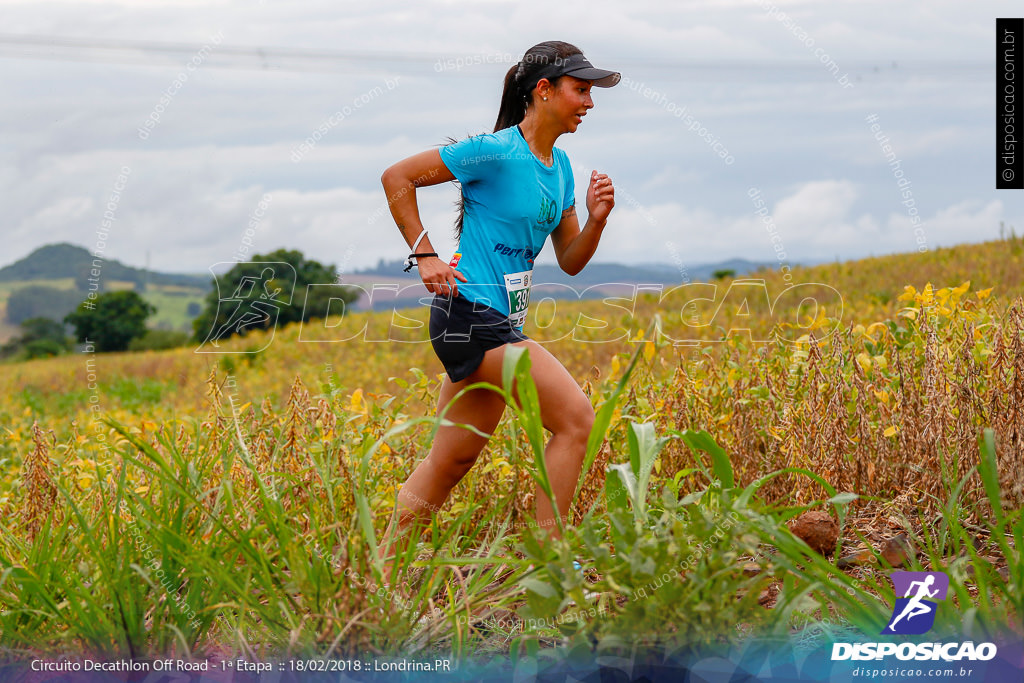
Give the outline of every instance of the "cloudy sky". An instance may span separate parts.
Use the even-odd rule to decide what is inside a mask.
[[[994,18],[1021,14],[1017,2],[726,0],[592,2],[423,0],[419,2],[238,1],[0,2],[0,81],[2,85],[0,172],[4,190],[2,265],[22,257],[42,244],[65,240],[95,250],[106,211],[113,219],[102,243],[105,257],[164,271],[201,271],[236,258],[248,228],[253,251],[294,248],[347,272],[407,254],[384,203],[379,177],[388,164],[452,138],[492,130],[504,71],[531,45],[551,38],[575,43],[597,66],[621,70],[624,82],[612,89],[594,89],[595,108],[576,133],[559,139],[574,165],[580,207],[591,168],[610,174],[617,186],[617,203],[595,261],[699,264],[734,257],[771,261],[780,245],[789,263],[844,259],[993,239],[1002,220],[1024,233],[1021,192],[995,190]],[[439,250],[449,254],[454,187],[444,185],[419,191],[421,214]],[[772,222],[756,214],[755,193]]]

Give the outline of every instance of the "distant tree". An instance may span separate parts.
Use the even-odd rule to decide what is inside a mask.
[[[712,273],[712,277],[717,280],[734,277],[737,272],[733,269],[720,269],[716,270]]]
[[[22,337],[30,341],[45,339],[53,340],[63,344],[67,343],[67,336],[65,326],[61,323],[51,319],[41,317],[37,317],[23,321],[20,325],[22,332]]]
[[[25,344],[23,348],[25,357],[27,360],[52,357],[65,354],[68,350],[64,345],[56,341],[49,339],[43,339],[30,342]]]
[[[76,336],[79,342],[91,341],[97,351],[122,351],[127,349],[132,339],[142,336],[146,331],[145,320],[156,312],[155,308],[134,291],[123,290],[101,294],[95,298],[82,301],[74,312],[65,317],[65,321],[76,328]]]
[[[194,301],[188,303],[186,310],[186,315],[191,318],[194,318],[200,314],[202,310],[200,303]]]
[[[59,355],[70,351],[71,346],[67,337],[64,326],[60,323],[46,318],[37,317],[23,321],[20,325],[21,330],[19,335],[14,338],[0,348],[0,357],[6,357],[19,356],[25,359],[39,358]]]
[[[237,264],[213,281],[213,289],[207,296],[204,309],[193,321],[194,339],[199,342],[219,340],[255,329],[267,329],[273,326],[326,317],[331,299],[340,299],[348,304],[358,299],[358,292],[352,288],[336,285],[337,273],[334,265],[326,266],[317,261],[307,259],[300,251],[280,249],[264,255],[254,255],[251,261]],[[319,285],[310,289],[307,285]]]
[[[80,292],[39,285],[31,285],[13,291],[8,298],[6,318],[11,324],[19,324],[31,318],[43,317],[58,320],[74,309],[83,296]]]

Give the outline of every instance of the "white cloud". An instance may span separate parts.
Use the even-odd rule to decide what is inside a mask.
[[[793,194],[780,200],[775,206],[773,214],[777,223],[788,226],[793,226],[798,233],[807,234],[817,230],[823,230],[833,226],[845,219],[857,195],[854,185],[847,181],[812,181],[804,184]]]
[[[19,49],[0,46],[0,83],[8,95],[0,120],[8,135],[0,155],[0,177],[5,187],[5,264],[45,243],[66,240],[90,246],[119,167],[133,168],[106,254],[140,266],[150,251],[154,268],[199,271],[234,254],[251,213],[264,192],[274,197],[254,241],[262,251],[285,246],[337,263],[350,251],[351,268],[404,256],[404,246],[388,214],[369,222],[384,200],[378,179],[386,165],[452,137],[492,128],[506,62],[438,73],[433,67],[440,55],[509,54],[511,59],[537,41],[560,36],[580,46],[600,66],[607,64],[659,90],[699,119],[737,158],[727,167],[697,134],[657,103],[623,87],[595,93],[598,105],[578,134],[560,139],[579,173],[593,166],[610,173],[623,192],[598,254],[600,261],[670,261],[665,242],[676,244],[688,264],[739,256],[770,260],[775,253],[745,191],[753,185],[762,188],[791,259],[834,258],[915,248],[901,217],[893,177],[863,117],[877,112],[912,180],[919,207],[930,207],[928,239],[946,244],[987,238],[1003,219],[1021,226],[1022,204],[1013,196],[995,193],[992,177],[963,177],[991,164],[991,81],[970,70],[948,71],[930,60],[988,64],[992,19],[1014,9],[1005,2],[906,4],[812,0],[774,3],[802,23],[843,69],[860,78],[852,89],[839,87],[806,47],[754,1],[673,3],[659,1],[574,3],[505,2],[339,3],[317,0],[296,3],[180,0],[63,3],[4,1],[6,31],[87,38],[97,41],[141,40],[200,46],[219,30],[228,45],[332,51],[326,71],[298,73],[298,60],[235,58],[216,51],[175,96],[149,140],[139,140],[136,131],[184,64],[134,55],[122,63],[14,58]],[[400,76],[400,84],[335,125],[297,165],[289,155],[323,120],[385,80]],[[451,188],[421,191],[421,215],[439,249],[451,250]],[[576,178],[578,204],[585,205],[585,174]]]
[[[630,198],[620,197],[604,235],[597,256],[601,261],[666,262],[672,248],[678,249],[684,264],[695,265],[740,257],[756,261],[775,262],[778,253],[773,246],[780,244],[787,263],[806,263],[830,260],[838,256],[851,258],[916,250],[917,246],[914,228],[907,213],[887,215],[883,221],[868,213],[856,213],[857,188],[851,181],[829,181],[806,182],[776,202],[762,194],[769,210],[768,216],[755,215],[755,205],[749,198],[739,213],[722,215],[672,202],[642,207]],[[921,218],[930,247],[947,246],[963,241],[964,234],[974,234],[980,239],[991,239],[997,235],[999,222],[1006,216],[1001,201],[982,203],[967,201],[951,205]]]
[[[925,217],[917,226],[913,225],[909,213],[911,207],[907,207],[907,212],[889,214],[888,225],[891,231],[903,237],[900,241],[902,250],[909,250],[916,247],[916,241],[911,248],[914,228],[921,227],[928,248],[946,247],[961,243],[964,235],[971,234],[974,240],[994,239],[998,237],[1000,221],[1006,218],[1005,210],[1002,202],[996,199],[986,203],[970,200],[966,200],[936,211],[933,215]]]

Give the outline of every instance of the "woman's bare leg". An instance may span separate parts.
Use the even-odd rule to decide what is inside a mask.
[[[594,419],[594,412],[590,402],[574,379],[555,357],[533,340],[515,344],[526,345],[530,352],[532,378],[537,388],[543,425],[552,435],[545,448],[545,464],[557,503],[558,514],[564,521],[568,515],[585,454],[586,445]],[[398,494],[398,518],[390,524],[380,551],[385,560],[392,554],[392,543],[396,534],[401,535],[410,523],[425,521],[444,504],[451,490],[471,468],[488,439],[461,427],[440,427],[426,459],[415,469]],[[454,402],[445,416],[456,424],[470,424],[489,436],[495,430],[504,410],[504,400],[497,392],[477,388]],[[468,378],[455,384],[445,378],[440,392],[438,414],[463,387],[481,380],[501,387],[504,352],[506,346],[488,350],[479,368]],[[554,507],[546,495],[538,486],[536,498],[538,526],[559,535]]]
[[[572,376],[552,354],[535,341],[531,340],[516,345],[526,345],[529,350],[531,365],[531,376],[537,388],[543,426],[552,433],[543,453],[550,483],[557,502],[558,514],[565,523],[568,516],[586,452],[586,446],[594,420],[594,411],[589,399]],[[537,524],[543,529],[549,529],[555,538],[560,535],[554,509],[548,497],[538,485],[536,494]]]
[[[419,464],[403,485],[397,496],[397,517],[393,519],[386,532],[380,550],[380,556],[385,559],[392,555],[394,542],[409,531],[418,537],[418,531],[407,529],[411,525],[423,524],[442,507],[453,487],[468,473],[488,440],[464,427],[440,426],[437,431],[428,456]],[[496,392],[485,389],[475,389],[465,394],[452,404],[445,415],[445,419],[457,424],[468,424],[488,435],[492,434],[499,422],[505,407],[504,399]],[[462,388],[479,380],[475,374],[454,384],[445,376],[440,392],[437,411],[438,416]],[[390,562],[385,567],[385,576],[390,575]]]

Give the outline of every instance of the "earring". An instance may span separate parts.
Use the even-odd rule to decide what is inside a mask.
[[[541,98],[544,100],[542,101],[547,101],[548,98],[546,97]]]

